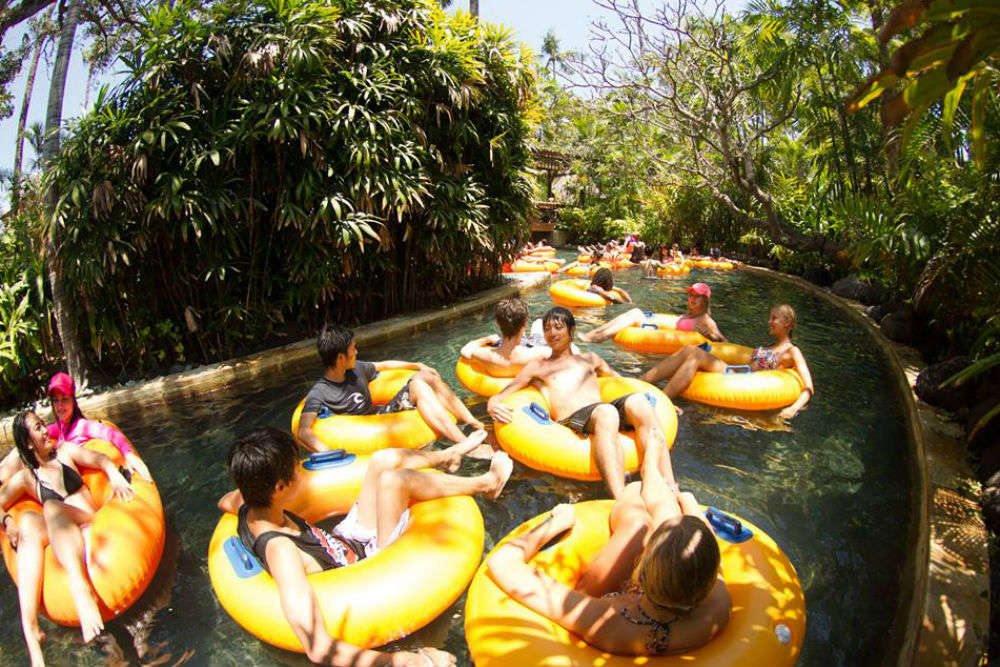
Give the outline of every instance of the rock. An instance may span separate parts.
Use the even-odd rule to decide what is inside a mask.
[[[882,318],[879,323],[881,327],[883,335],[894,341],[906,344],[911,344],[916,343],[919,339],[919,325],[912,311],[908,309],[903,309],[892,312]]]
[[[919,373],[914,384],[914,391],[920,399],[931,405],[954,411],[965,405],[969,405],[974,399],[977,388],[974,383],[966,383],[958,387],[952,386],[940,387],[941,383],[968,366],[971,360],[966,356],[958,356],[939,363],[928,365]]]
[[[833,282],[833,273],[826,267],[820,265],[815,267],[811,267],[805,270],[802,277],[806,280],[821,287],[829,287]]]
[[[1000,485],[1000,480],[996,480],[996,474],[988,481],[993,482],[995,481],[997,485],[985,485],[982,492],[982,505],[984,518],[988,527],[995,533],[1000,526]]]
[[[992,396],[973,405],[969,412],[966,428],[967,445],[972,451],[1000,449],[1000,414],[994,416],[980,428],[974,432],[980,421],[984,417],[1000,403],[1000,396]],[[1000,455],[998,455],[997,469],[1000,470]]]
[[[167,372],[167,374],[171,375],[180,373],[185,370],[185,365],[178,363],[174,363],[176,364],[171,365]]]
[[[833,293],[843,298],[859,301],[862,294],[867,287],[867,285],[855,276],[848,276],[833,283],[832,288]]]
[[[870,306],[880,304],[886,301],[888,294],[882,286],[877,284],[868,284],[862,292],[858,300],[865,305]]]

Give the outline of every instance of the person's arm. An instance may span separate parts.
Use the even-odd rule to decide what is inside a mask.
[[[476,359],[476,352],[488,344],[491,344],[497,342],[498,338],[495,334],[490,335],[475,339],[465,344],[460,351],[460,356],[465,359]]]
[[[434,368],[420,362],[412,362],[396,360],[382,360],[384,361],[374,362],[375,371],[396,370],[414,370],[419,371],[424,370],[428,370],[435,374],[439,375],[438,371]]]
[[[307,412],[303,411],[300,415],[298,427],[295,434],[298,441],[308,450],[314,452],[324,451],[328,448],[318,437],[313,430],[313,425],[317,418],[317,412]]]
[[[600,377],[618,377],[619,375],[601,356],[595,353],[590,353],[589,356],[591,360],[595,365],[595,372]]]
[[[112,496],[128,502],[134,498],[135,492],[132,486],[123,476],[110,458],[98,452],[81,447],[68,448],[69,456],[77,466],[101,469],[108,478],[112,489]]]
[[[608,291],[595,284],[591,283],[589,290],[593,293],[595,293],[609,301],[616,303],[621,303],[621,298],[615,291]]]
[[[21,470],[12,477],[9,482],[0,488],[0,521],[7,533],[8,539],[12,547],[16,549],[19,538],[19,529],[14,518],[6,510],[9,505],[20,496],[26,492],[28,486],[27,481],[27,470]]]
[[[814,392],[813,382],[804,356],[797,346],[792,346],[791,351],[793,358],[795,370],[798,372],[804,383],[804,388],[794,403],[779,412],[779,416],[783,419],[791,419],[808,403]]]
[[[618,287],[614,287],[612,291],[619,295],[623,303],[631,303],[633,302],[628,292],[622,288]]]
[[[716,342],[726,342],[727,340],[712,317],[707,316],[703,319],[703,323],[699,323],[695,328],[696,331],[710,340]]]
[[[513,417],[513,411],[501,402],[516,391],[528,386],[536,376],[539,362],[533,362],[526,365],[511,381],[503,390],[490,398],[487,402],[487,411],[495,421],[505,424],[510,422]]]
[[[568,519],[556,515],[559,507],[566,507],[572,512],[571,506],[558,506],[552,516],[527,533],[500,546],[487,561],[487,573],[499,587],[512,598],[530,609],[583,638],[586,642],[599,649],[615,653],[623,651],[613,633],[602,632],[603,627],[616,613],[610,604],[602,600],[593,598],[556,581],[534,569],[529,562],[544,544],[568,528],[572,527],[572,516]]]
[[[16,448],[12,447],[0,463],[0,485],[6,483],[23,465]]]
[[[99,439],[108,441],[116,447],[121,453],[123,457],[135,452],[134,448],[122,432],[116,428],[95,420],[85,419],[81,425],[83,435],[88,439]]]
[[[455,664],[454,656],[434,649],[425,649],[420,652],[405,652],[387,653],[363,649],[350,643],[334,639],[327,630],[317,596],[309,582],[297,549],[290,539],[278,537],[268,541],[265,554],[269,569],[276,583],[283,614],[301,643],[309,660],[319,664],[344,667],[449,667]]]

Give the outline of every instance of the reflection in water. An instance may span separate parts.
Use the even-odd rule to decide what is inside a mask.
[[[768,278],[739,273],[695,272],[678,280],[642,280],[638,269],[615,274],[641,308],[662,312],[683,312],[686,286],[700,280],[712,286],[712,313],[729,339],[749,345],[767,343],[766,316],[771,303],[787,302],[797,309],[799,324],[795,340],[807,357],[818,390],[815,399],[789,425],[773,424],[768,417],[740,415],[679,400],[684,410],[672,456],[680,483],[705,503],[742,515],[768,532],[789,556],[803,582],[808,612],[807,636],[799,666],[879,664],[898,594],[896,563],[903,557],[907,507],[902,421],[881,356],[867,335],[815,297]],[[308,665],[303,655],[274,650],[242,630],[220,609],[207,576],[206,547],[219,516],[214,503],[231,486],[222,462],[236,434],[264,425],[288,429],[291,411],[321,370],[318,362],[309,376],[263,381],[237,397],[210,395],[149,409],[140,421],[122,425],[155,474],[168,519],[176,525],[175,558],[158,573],[154,586],[169,592],[141,613],[141,627],[117,636],[104,652],[79,646],[79,630],[58,628],[43,620],[50,637],[45,650],[50,665],[163,664],[213,665]],[[487,549],[525,520],[558,504],[605,497],[604,485],[557,478],[519,466],[499,501],[476,500],[485,517]],[[453,373],[458,351],[467,340],[495,331],[490,313],[482,313],[360,353],[362,359],[411,359],[434,366],[480,416],[485,402],[462,391]],[[398,646],[434,645],[456,653],[462,666],[470,664],[462,630],[464,597],[431,625]],[[0,585],[0,667],[26,664],[13,585]],[[655,362],[655,357],[632,353],[608,341],[587,347],[603,355],[619,372],[636,376]],[[595,326],[632,306],[624,305],[578,312],[582,328]],[[528,296],[532,315],[538,317],[552,304],[544,288]],[[486,464],[468,460],[461,474],[474,474]]]

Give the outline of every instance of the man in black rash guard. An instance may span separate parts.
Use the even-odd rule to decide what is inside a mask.
[[[325,367],[324,374],[308,392],[296,435],[299,441],[310,450],[320,451],[328,448],[313,433],[312,426],[319,413],[363,415],[398,412],[403,410],[416,409],[429,427],[439,435],[457,443],[466,438],[457,425],[451,421],[451,417],[478,430],[484,428],[483,423],[475,418],[434,369],[421,363],[400,361],[367,362],[358,360],[355,337],[352,330],[338,325],[329,325],[322,330],[318,339],[318,350]],[[418,371],[387,405],[379,407],[373,404],[367,384],[381,371],[395,369]]]
[[[222,511],[238,514],[238,532],[241,542],[254,553],[275,580],[283,613],[311,662],[344,667],[452,667],[457,663],[454,655],[429,647],[415,652],[388,653],[363,649],[330,636],[315,592],[306,576],[357,562],[392,544],[408,527],[410,501],[479,493],[495,499],[501,492],[514,466],[506,452],[495,453],[488,473],[473,477],[431,473],[417,468],[442,467],[450,471],[457,470],[465,453],[480,445],[485,434],[482,430],[445,450],[433,451],[382,449],[371,456],[357,501],[342,521],[328,533],[285,509],[298,493],[298,450],[293,437],[274,428],[262,428],[244,435],[235,442],[228,456],[229,471],[239,490],[228,493],[217,504]]]

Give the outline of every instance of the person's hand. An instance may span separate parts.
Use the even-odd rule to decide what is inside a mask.
[[[19,540],[19,529],[13,517],[10,520],[5,522],[8,539],[12,548],[16,550]]]
[[[150,472],[144,462],[136,456],[130,456],[126,462],[130,471],[146,481],[151,482],[153,481]]]
[[[504,424],[511,423],[513,416],[513,412],[510,408],[499,401],[494,400],[496,396],[490,398],[487,404],[487,410],[491,417],[497,422]]]
[[[575,509],[572,504],[562,503],[555,506],[551,512],[551,516],[554,530],[559,533],[572,528],[575,524],[576,519],[575,514]]]
[[[120,474],[116,474],[111,481],[112,489],[112,496],[126,502],[131,501],[135,496],[135,490],[127,480]]]
[[[431,647],[425,647],[413,652],[407,652],[405,664],[408,667],[455,667],[457,660],[453,654]]]

